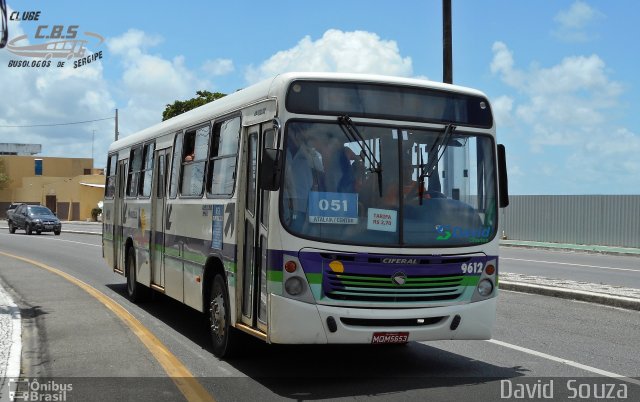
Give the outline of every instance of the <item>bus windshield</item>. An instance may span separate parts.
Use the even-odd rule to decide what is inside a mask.
[[[290,232],[298,236],[330,243],[395,247],[454,247],[475,245],[488,242],[495,236],[497,229],[496,179],[493,142],[490,136],[466,133],[460,128],[425,129],[406,126],[394,126],[349,124],[358,134],[353,135],[339,122],[293,120],[286,125],[285,163],[280,204],[280,214],[283,225]]]

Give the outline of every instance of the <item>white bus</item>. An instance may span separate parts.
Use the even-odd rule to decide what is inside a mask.
[[[220,357],[232,354],[240,330],[271,343],[301,344],[370,343],[396,343],[444,339],[490,339],[495,316],[498,273],[498,210],[508,204],[504,148],[496,144],[494,120],[487,97],[477,90],[420,80],[367,75],[316,73],[287,73],[247,88],[114,142],[109,149],[104,207],[103,254],[110,268],[127,277],[127,295],[136,302],[153,289],[208,315],[214,353]]]

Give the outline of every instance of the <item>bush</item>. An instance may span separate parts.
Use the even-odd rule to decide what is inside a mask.
[[[98,214],[99,216],[102,212],[102,209],[100,208],[93,208],[91,211],[92,220],[95,221],[99,220],[98,219]]]

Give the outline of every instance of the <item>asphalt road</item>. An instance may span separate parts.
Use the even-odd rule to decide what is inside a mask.
[[[587,253],[583,252],[507,247],[502,246],[500,250],[500,271],[552,278],[635,288],[640,288],[640,256],[629,256]]]
[[[269,345],[246,338],[243,356],[228,362],[218,360],[211,354],[201,314],[160,295],[150,302],[136,306],[125,298],[124,278],[111,272],[101,259],[100,236],[69,234],[32,236],[0,234],[0,252],[23,256],[49,265],[85,282],[111,298],[127,310],[182,362],[215,400],[319,400],[323,399],[434,400],[501,400],[501,393],[512,391],[524,384],[546,386],[553,380],[554,399],[568,398],[579,391],[592,397],[600,390],[628,391],[626,401],[640,398],[640,353],[640,312],[619,309],[547,297],[501,291],[493,341],[428,342],[391,347],[350,346],[291,346]],[[53,376],[76,385],[68,400],[180,400],[184,398],[163,371],[158,362],[133,333],[117,316],[84,291],[57,275],[22,261],[0,255],[0,279],[10,291],[23,311],[23,369],[26,375]],[[504,250],[505,257],[523,259],[523,255]],[[587,265],[602,265],[601,261],[589,263],[589,255],[585,255]]]

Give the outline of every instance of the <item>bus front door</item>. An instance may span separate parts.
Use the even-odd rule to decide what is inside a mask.
[[[247,145],[247,160],[245,165],[246,183],[244,221],[243,257],[242,284],[242,323],[266,333],[267,329],[267,250],[269,192],[259,189],[259,163],[264,146],[272,147],[273,141],[273,130],[261,131],[260,125],[255,125],[248,128]]]
[[[165,240],[165,223],[167,168],[169,159],[171,155],[171,148],[167,149],[163,149],[155,151],[154,171],[153,176],[155,180],[152,195],[152,217],[150,250],[151,260],[151,286],[160,290],[164,291],[165,283],[165,267],[164,262]]]

